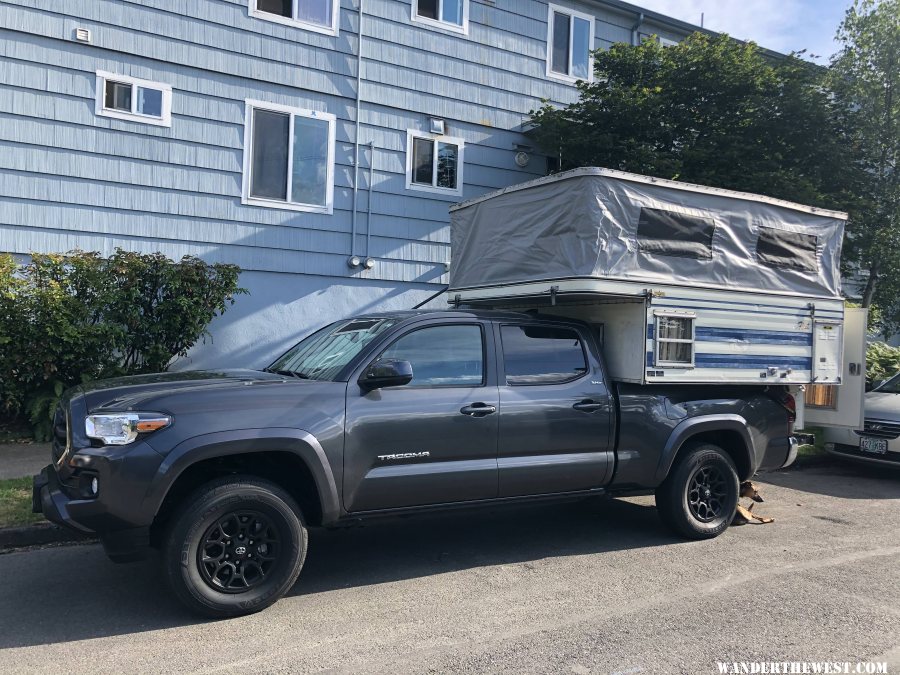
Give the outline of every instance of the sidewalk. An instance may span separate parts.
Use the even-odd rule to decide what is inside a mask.
[[[10,479],[31,476],[40,472],[43,467],[50,463],[50,444],[42,443],[2,443],[0,447],[0,480]]]

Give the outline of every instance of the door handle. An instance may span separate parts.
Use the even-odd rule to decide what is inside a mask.
[[[477,417],[482,417],[496,412],[496,407],[479,402],[465,406],[460,409],[460,413],[468,416]]]
[[[599,410],[603,407],[603,403],[599,403],[589,400],[585,400],[580,402],[573,405],[573,409],[580,411],[587,412],[595,412]]]

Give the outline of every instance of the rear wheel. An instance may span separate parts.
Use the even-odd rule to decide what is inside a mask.
[[[199,489],[185,504],[171,523],[163,546],[163,569],[169,584],[177,597],[193,611],[210,617],[221,618],[254,613],[271,605],[286,593],[295,582],[305,559],[308,539],[299,508],[288,493],[273,483],[251,477],[234,476],[210,482]]]
[[[739,481],[734,463],[724,450],[716,445],[704,443],[686,449],[656,493],[656,503],[661,519],[679,534],[692,539],[706,539],[716,537],[726,529],[733,519],[738,501]]]

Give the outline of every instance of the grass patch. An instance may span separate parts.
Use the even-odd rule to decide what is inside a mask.
[[[45,520],[43,515],[32,513],[32,478],[27,477],[15,479],[0,480],[0,528],[24,526]]]
[[[805,433],[810,433],[814,435],[814,444],[803,444],[798,447],[798,457],[824,455],[824,440],[823,429],[816,427],[811,427],[802,431]]]

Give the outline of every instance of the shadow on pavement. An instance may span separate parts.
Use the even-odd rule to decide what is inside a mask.
[[[829,456],[819,456],[808,459],[801,458],[797,466],[785,470],[759,474],[759,481],[804,492],[846,499],[900,499],[900,469],[893,469],[840,459]]]
[[[570,503],[503,507],[384,521],[346,530],[311,532],[309,554],[303,571],[291,595],[321,593],[339,589],[409,579],[477,567],[533,561],[544,558],[588,554],[682,543],[661,526],[655,508],[626,501],[600,499]],[[0,575],[8,580],[0,597],[0,649],[106,637],[204,623],[184,610],[169,594],[155,560],[129,565],[116,565],[108,561],[99,545],[83,545],[0,555]]]

